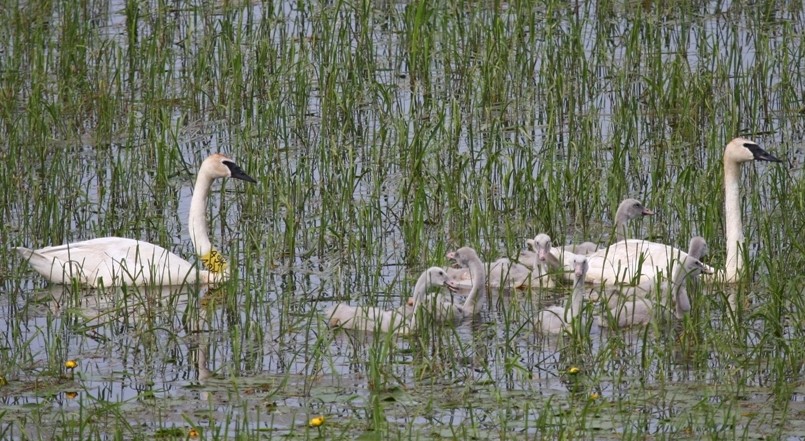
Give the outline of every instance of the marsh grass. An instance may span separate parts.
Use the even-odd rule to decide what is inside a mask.
[[[802,6],[777,4],[554,2],[481,5],[467,2],[195,3],[93,1],[15,4],[0,10],[0,159],[0,201],[1,375],[0,434],[15,439],[184,438],[190,427],[201,429],[201,438],[498,438],[793,437],[801,433],[803,348],[805,192],[802,176],[802,53]],[[335,300],[394,308],[409,297],[416,275],[429,266],[446,264],[445,251],[473,245],[486,260],[515,255],[538,231],[550,234],[556,243],[610,240],[613,211],[624,196],[636,197],[658,214],[635,225],[635,235],[685,248],[691,235],[703,235],[711,246],[706,261],[717,268],[725,260],[722,153],[724,142],[737,135],[751,137],[786,162],[745,167],[743,201],[748,277],[738,286],[703,282],[693,292],[693,313],[680,323],[618,332],[600,330],[588,319],[600,309],[589,302],[572,334],[556,338],[534,335],[530,318],[548,304],[562,302],[569,289],[491,293],[476,321],[455,328],[427,326],[415,337],[345,335],[325,328],[320,312]],[[215,291],[189,285],[169,290],[135,288],[88,291],[76,286],[49,288],[9,249],[115,235],[149,240],[192,259],[185,221],[196,167],[212,151],[228,152],[260,184],[249,186],[227,182],[215,188],[208,212],[213,240],[235,270],[231,281]],[[81,360],[70,378],[63,366],[67,358]],[[307,427],[309,418],[325,414],[321,428]]]

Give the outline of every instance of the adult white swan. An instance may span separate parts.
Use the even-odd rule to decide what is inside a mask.
[[[358,307],[340,303],[326,310],[325,315],[329,327],[334,327],[371,332],[377,332],[403,334],[408,334],[416,329],[417,318],[427,290],[432,287],[446,286],[450,289],[456,289],[454,283],[450,281],[445,271],[438,267],[431,267],[422,273],[416,283],[414,290],[414,299],[413,312],[410,318],[406,317],[405,305],[388,311],[378,307]]]
[[[156,286],[179,285],[186,283],[213,283],[225,280],[228,276],[228,267],[222,255],[211,246],[205,217],[206,205],[211,185],[215,179],[229,177],[255,183],[254,179],[249,176],[232,160],[221,154],[213,154],[204,161],[199,170],[190,207],[188,228],[195,251],[206,269],[202,269],[160,246],[139,240],[117,237],[104,237],[33,250],[23,247],[15,248],[29,262],[32,268],[52,283],[65,284],[75,281],[88,287],[134,285],[152,285]]]
[[[588,282],[607,285],[622,284],[644,285],[652,283],[662,271],[669,279],[668,268],[675,260],[682,261],[687,256],[685,252],[669,245],[640,240],[626,240],[614,244],[588,256],[590,268],[587,278]],[[740,251],[744,241],[742,229],[740,205],[740,167],[743,163],[755,160],[777,162],[782,162],[751,141],[741,138],[736,138],[729,142],[725,148],[724,156],[727,257],[725,279],[729,282],[735,282],[743,265],[743,257]],[[551,252],[564,262],[565,269],[569,267],[567,263],[572,257],[572,253],[565,253],[564,257],[560,257],[561,250],[554,248]],[[713,269],[705,265],[706,272]]]

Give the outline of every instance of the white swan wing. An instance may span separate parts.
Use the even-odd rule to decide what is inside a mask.
[[[17,248],[21,255],[26,258],[34,269],[49,281],[55,283],[69,283],[74,280],[89,286],[117,286],[125,284],[138,285],[154,284],[161,285],[176,285],[197,280],[197,269],[194,265],[162,247],[147,242],[117,237],[106,237],[31,250],[26,248]]]
[[[605,249],[600,250],[588,257],[589,269],[587,280],[593,283],[603,283],[607,285],[622,284],[644,285],[653,281],[661,272],[667,275],[669,270],[675,262],[687,256],[685,252],[669,245],[640,240],[629,240],[616,243]]]
[[[325,311],[325,316],[330,327],[340,327],[344,329],[348,329],[371,332],[377,331],[386,333],[391,332],[396,332],[404,323],[404,314],[396,309],[390,310],[386,310],[376,307],[356,307],[341,303]]]
[[[531,270],[523,265],[512,261],[507,258],[500,258],[491,264],[489,270],[487,277],[489,286],[494,288],[509,287],[515,288],[523,285],[528,280]]]

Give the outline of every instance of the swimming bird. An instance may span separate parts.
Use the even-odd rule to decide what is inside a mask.
[[[484,281],[490,288],[521,288],[530,280],[531,270],[522,264],[504,257],[496,260],[488,265],[488,272],[486,269],[487,265],[482,262],[479,257],[477,262],[485,271]],[[475,275],[468,267],[462,266],[458,268],[447,268],[448,275],[461,286],[467,288],[475,286]],[[477,253],[472,250],[476,257]]]
[[[373,332],[404,334],[412,333],[416,328],[417,317],[420,312],[425,295],[429,288],[434,287],[445,286],[450,290],[458,288],[450,281],[445,271],[438,267],[431,267],[423,272],[417,280],[414,290],[414,299],[413,312],[408,318],[405,311],[406,305],[394,309],[388,310],[377,307],[369,307],[351,306],[345,303],[340,303],[326,310],[325,315],[329,328],[339,327],[345,329]]]
[[[609,316],[613,318],[616,326],[621,328],[636,325],[645,325],[652,321],[654,314],[654,302],[648,298],[654,294],[654,290],[658,290],[659,301],[664,304],[674,301],[674,314],[679,320],[691,310],[690,300],[687,292],[687,280],[695,280],[700,273],[711,274],[712,270],[700,261],[700,257],[706,252],[707,246],[703,238],[697,236],[691,239],[689,246],[689,252],[674,268],[672,279],[664,282],[658,287],[635,286],[611,290],[608,302]],[[596,322],[603,327],[608,327],[610,323],[606,318],[597,317]]]
[[[555,286],[554,280],[550,278],[550,273],[558,270],[562,265],[552,253],[551,255],[552,243],[549,235],[541,233],[535,236],[533,240],[529,240],[528,244],[535,250],[530,254],[524,257],[532,259],[531,266],[531,287],[538,287],[549,288]]]
[[[569,310],[560,306],[551,306],[539,312],[535,321],[535,327],[538,332],[549,334],[558,334],[563,332],[581,312],[584,294],[584,282],[586,274],[588,270],[587,257],[580,255],[576,255],[573,260],[574,270],[574,287]]]
[[[119,237],[105,237],[53,246],[33,250],[22,246],[15,249],[34,269],[51,283],[66,284],[75,281],[88,287],[134,285],[168,286],[189,283],[199,283],[204,284],[220,282],[228,278],[229,271],[226,261],[220,252],[213,248],[209,238],[205,213],[208,196],[212,182],[216,179],[229,177],[253,183],[257,181],[248,175],[231,159],[221,154],[213,154],[204,160],[198,172],[190,207],[188,228],[195,251],[205,270],[160,246],[145,241]]]
[[[687,253],[669,245],[641,240],[626,240],[597,251],[588,257],[590,266],[587,280],[592,283],[609,285],[624,284],[636,284],[643,285],[657,279],[658,275],[662,272],[667,279],[669,267],[676,261],[683,261]],[[743,163],[755,160],[759,161],[782,162],[753,142],[742,138],[735,138],[726,145],[724,153],[726,229],[727,255],[725,278],[726,282],[735,282],[743,265],[743,255],[739,252],[744,242],[741,219],[739,186],[740,182],[740,168]],[[556,257],[565,260],[572,259],[572,253],[566,253],[560,258],[561,251],[554,248],[552,252]],[[705,265],[705,269],[709,272],[713,269]],[[564,268],[569,266],[565,261]]]

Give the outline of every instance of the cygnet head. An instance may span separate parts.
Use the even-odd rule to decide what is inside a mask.
[[[685,276],[695,276],[701,274],[712,274],[713,270],[708,266],[704,265],[700,260],[692,256],[689,255],[685,257],[682,263],[682,268],[684,271]]]
[[[573,261],[574,270],[574,274],[577,280],[583,281],[586,276],[589,266],[587,257],[583,255],[575,255]]]
[[[451,290],[451,291],[455,291],[459,289],[459,285],[454,281],[450,279],[444,269],[435,266],[431,267],[427,270],[428,278],[428,285],[433,287],[440,286],[444,286]]]
[[[550,236],[544,233],[540,233],[533,239],[532,246],[538,255],[538,259],[543,262],[546,261],[548,253],[549,253],[552,245]]]
[[[783,162],[767,152],[754,142],[744,138],[735,138],[728,143],[725,148],[724,157],[725,162],[741,163],[755,160],[760,161]]]
[[[243,180],[249,182],[256,183],[257,181],[244,172],[233,160],[224,155],[219,153],[215,153],[206,158],[202,164],[199,173],[204,174],[211,178],[226,178],[228,177]]]
[[[700,236],[694,236],[691,240],[689,244],[688,251],[688,255],[693,257],[697,259],[701,259],[705,255],[709,254],[709,248],[704,238]]]
[[[455,260],[460,266],[464,267],[468,267],[470,262],[475,261],[475,260],[480,261],[480,259],[477,253],[473,248],[469,247],[463,247],[453,252],[448,252],[446,256],[448,259]]]
[[[620,203],[616,214],[616,218],[623,221],[627,221],[633,219],[643,216],[651,216],[655,214],[653,211],[645,207],[640,201],[631,198],[627,198]]]

